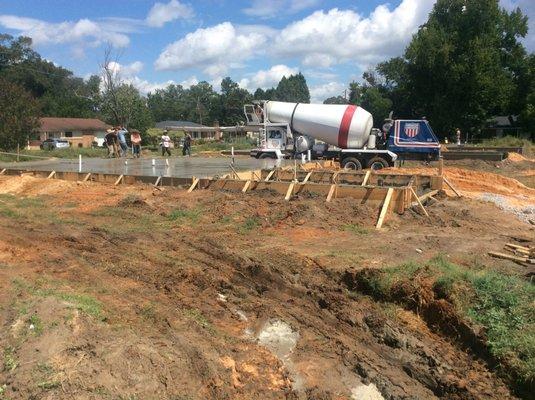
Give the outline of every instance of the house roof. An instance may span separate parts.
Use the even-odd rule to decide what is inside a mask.
[[[511,115],[509,116],[494,116],[487,121],[491,127],[509,127],[513,125],[517,120],[517,116]]]
[[[173,128],[190,127],[202,127],[203,125],[194,122],[188,121],[179,121],[168,120],[164,121],[156,122],[155,127],[159,129]]]
[[[100,131],[105,130],[111,127],[99,119],[89,118],[66,118],[44,117],[40,119],[40,127],[38,130],[41,132],[53,132],[76,131]]]

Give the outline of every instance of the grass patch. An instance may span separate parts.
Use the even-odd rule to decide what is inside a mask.
[[[99,157],[107,157],[107,150],[100,148],[82,148],[72,147],[70,148],[52,150],[20,150],[20,161],[31,161],[36,159],[31,157],[32,156],[56,158],[60,158],[77,159],[80,154],[84,157],[92,158]],[[0,161],[7,162],[13,162],[17,161],[17,155],[10,155],[0,154]],[[16,154],[16,151],[12,152]]]
[[[508,135],[503,137],[497,138],[486,139],[482,140],[481,145],[482,146],[508,147],[515,147],[534,146],[534,144],[529,140]]]
[[[519,384],[533,384],[535,377],[535,286],[516,276],[503,274],[483,268],[470,269],[451,263],[443,257],[438,256],[424,264],[409,263],[366,275],[363,279],[365,286],[372,292],[392,301],[391,294],[397,285],[404,282],[414,284],[422,280],[431,282],[436,296],[448,298],[462,318],[484,327],[487,339],[487,344],[490,354],[513,369]]]
[[[368,229],[357,224],[345,224],[341,226],[341,230],[349,232],[358,235],[365,235],[369,234],[369,230]]]
[[[202,313],[200,310],[193,308],[184,311],[184,314],[186,317],[194,322],[202,328],[205,329],[212,334],[214,334],[215,330],[213,326],[208,320]]]
[[[157,314],[155,305],[152,303],[143,306],[140,312],[141,317],[146,320],[152,322],[156,322],[157,320]]]
[[[244,220],[244,221],[238,228],[238,232],[241,234],[246,234],[257,228],[261,225],[260,220],[258,217],[249,217]]]
[[[52,380],[50,381],[46,381],[40,382],[36,385],[40,388],[44,390],[49,390],[57,388],[61,385],[61,382]]]
[[[37,336],[41,335],[43,331],[43,326],[42,322],[40,318],[37,314],[32,314],[28,320],[28,322],[32,327],[33,325],[33,333],[36,337]]]
[[[103,321],[105,319],[102,308],[102,303],[97,300],[89,295],[80,294],[56,293],[52,293],[53,296],[72,304],[73,307],[82,312],[95,318],[95,319]]]
[[[43,280],[37,281],[35,285],[31,285],[22,279],[13,279],[12,282],[19,294],[24,290],[33,295],[41,297],[52,297],[67,302],[74,308],[98,320],[104,321],[105,319],[101,301],[100,302],[90,295],[84,294],[66,293],[61,291],[56,287],[47,287],[47,282]],[[31,322],[31,318],[35,316],[30,317],[30,324]]]
[[[13,371],[17,368],[18,364],[16,360],[15,353],[15,349],[12,347],[6,347],[4,350],[3,354],[4,358],[3,363],[3,369],[5,372],[9,372]]]
[[[184,209],[174,209],[167,216],[169,220],[180,223],[187,222],[197,222],[201,216],[202,210],[200,209],[194,209],[190,210]]]

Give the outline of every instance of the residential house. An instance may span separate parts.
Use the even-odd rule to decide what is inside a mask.
[[[72,147],[92,147],[93,142],[102,143],[107,129],[112,127],[98,119],[90,118],[66,118],[44,117],[40,119],[40,126],[37,130],[38,136],[38,140],[30,140],[29,147],[39,146],[42,141],[52,138],[63,139],[68,140]]]

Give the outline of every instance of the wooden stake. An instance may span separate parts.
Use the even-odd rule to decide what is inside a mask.
[[[91,178],[91,173],[87,173],[83,180],[84,182],[89,180],[90,176]]]
[[[514,244],[510,243],[506,243],[505,247],[506,246],[509,247],[522,251],[530,253],[529,252],[529,248],[527,247]]]
[[[252,182],[251,180],[247,180],[243,188],[242,189],[242,193],[246,193]]]
[[[3,175],[7,169],[5,168],[4,168],[0,171],[0,175]]]
[[[160,183],[162,178],[160,175],[155,182],[154,185],[155,186],[157,187]]]
[[[411,191],[412,195],[418,204],[420,208],[424,213],[428,218],[429,216],[429,215],[425,208],[418,197],[416,193],[412,187],[409,187],[410,191]]]
[[[295,185],[295,182],[291,182],[288,188],[287,192],[285,196],[285,200],[288,201],[289,201],[293,193],[293,189]]]
[[[124,176],[122,173],[118,178],[114,184],[116,186],[123,180]]]
[[[47,179],[50,179],[55,176],[56,172],[57,171],[52,171],[47,177]]]
[[[328,195],[326,199],[326,202],[330,202],[332,198],[335,193],[336,188],[336,184],[332,184],[329,190]]]
[[[274,174],[276,170],[277,169],[274,169],[270,171],[264,181],[267,182],[269,181]]]
[[[457,191],[446,178],[447,177],[443,177],[443,180],[448,186],[458,197],[462,197],[460,193],[458,192]]]
[[[435,195],[440,191],[438,190],[433,190],[431,191],[426,193],[419,197],[420,202],[422,202],[422,203],[429,198]]]
[[[519,257],[497,252],[489,252],[488,254],[493,257],[503,259],[505,259],[521,263],[527,263],[529,258],[525,257]]]
[[[191,193],[195,188],[199,182],[199,178],[197,178],[193,177],[193,181],[191,185],[187,191],[187,193]]]
[[[439,176],[443,177],[443,157],[441,156],[439,156],[438,173]]]
[[[371,174],[371,170],[367,170],[362,183],[361,186],[366,186],[367,183]]]
[[[307,174],[301,183],[302,184],[304,185],[310,178],[312,174],[312,171],[308,172]]]
[[[393,188],[389,188],[385,197],[381,211],[376,225],[376,229],[380,229],[381,228],[385,218],[394,190]]]

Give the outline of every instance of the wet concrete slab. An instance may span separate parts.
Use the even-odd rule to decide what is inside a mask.
[[[220,176],[231,172],[231,157],[171,157],[167,159],[162,158],[118,159],[86,158],[82,159],[82,166],[80,171],[78,160],[66,159],[57,159],[12,163],[0,163],[0,168],[11,168],[46,171],[69,172],[82,172],[103,173],[145,176],[181,177],[188,178],[193,176],[201,178]],[[260,160],[246,157],[235,158],[234,168],[238,171],[242,171],[265,168],[272,168],[277,165],[277,160],[269,159]]]

